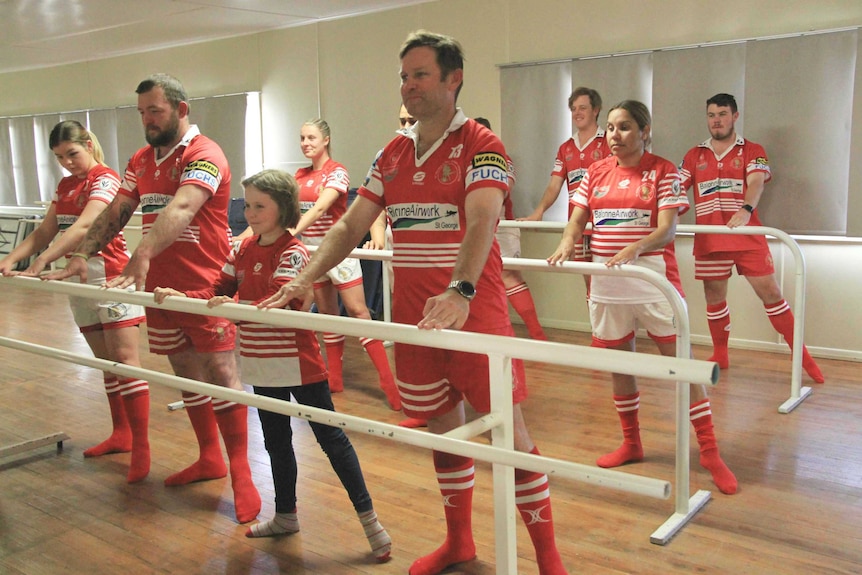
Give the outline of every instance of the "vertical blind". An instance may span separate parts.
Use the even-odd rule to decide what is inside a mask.
[[[133,107],[117,108],[0,118],[0,206],[31,206],[40,201],[50,201],[63,174],[48,145],[49,133],[58,122],[65,120],[77,120],[96,135],[104,151],[106,164],[122,175],[128,160],[134,152],[145,144],[143,129],[138,111]],[[259,92],[255,92],[190,100],[190,122],[198,125],[202,133],[216,141],[224,151],[232,171],[232,196],[242,196],[240,182],[248,169],[257,170],[261,164],[260,159],[246,153],[250,150],[260,154],[260,141],[249,142],[248,137],[260,138],[260,118]]]

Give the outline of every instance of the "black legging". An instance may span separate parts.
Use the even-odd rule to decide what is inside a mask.
[[[291,417],[258,409],[264,437],[265,447],[270,457],[275,492],[276,513],[292,513],[296,507],[297,464],[292,443]],[[314,422],[309,422],[314,435],[344,487],[357,513],[362,513],[373,509],[372,501],[366,487],[357,455],[350,441],[342,429]],[[254,387],[255,394],[287,401],[292,397],[300,404],[335,412],[327,380],[317,383],[292,387]]]

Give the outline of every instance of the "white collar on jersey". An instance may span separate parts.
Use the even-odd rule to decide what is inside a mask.
[[[417,158],[417,165],[421,165],[445,140],[450,133],[459,129],[465,124],[468,119],[461,108],[459,106],[449,126],[443,134],[428,150],[422,158]],[[418,149],[418,133],[417,128],[421,123],[417,121],[412,127],[399,130],[399,133],[413,140],[414,146],[414,150]]]
[[[604,138],[605,134],[604,128],[598,127],[596,133],[584,143],[582,145],[579,141],[577,132],[573,134],[572,139],[576,147],[581,151],[582,151],[588,146],[597,138]]]
[[[712,143],[713,139],[711,137],[700,144],[698,147],[703,147],[712,149]],[[744,145],[745,141],[743,137],[737,132],[736,139],[734,145]]]
[[[167,152],[160,158],[156,158],[155,162],[158,166],[163,160],[172,156],[175,150],[181,146],[187,147],[193,138],[201,134],[197,124],[191,124],[181,140],[173,148]]]

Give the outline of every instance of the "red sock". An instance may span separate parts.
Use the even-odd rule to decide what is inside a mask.
[[[343,370],[342,365],[345,340],[345,336],[341,334],[324,333],[324,341],[326,352],[326,357],[328,372],[328,379],[330,390],[333,394],[344,391],[343,382]]]
[[[247,415],[247,406],[222,400],[213,400],[213,409],[225,446],[229,459],[231,480],[234,496],[236,517],[239,523],[246,523],[256,518],[261,508],[261,499],[258,491],[253,482],[248,460],[247,439],[248,432]]]
[[[562,563],[555,541],[554,527],[547,475],[516,468],[515,477],[516,505],[526,526],[535,550],[540,575],[566,575],[566,571]],[[539,451],[534,447],[531,453],[538,455]]]
[[[544,332],[539,322],[533,298],[527,284],[523,282],[513,287],[506,289],[506,294],[510,303],[525,323],[531,338],[537,340],[547,341],[547,337]]]
[[[412,428],[427,427],[427,420],[416,418],[406,418],[398,423],[398,427],[399,426],[407,428]]]
[[[629,462],[635,462],[643,460],[643,450],[639,433],[638,413],[639,409],[639,391],[633,394],[622,396],[614,395],[614,400],[623,431],[624,440],[622,445],[615,451],[597,458],[597,466],[605,468],[617,467]]]
[[[366,338],[360,338],[361,343],[377,369],[379,377],[379,385],[386,395],[388,403],[393,410],[397,411],[401,411],[401,400],[389,363],[385,348],[382,341]]]
[[[434,451],[434,463],[443,500],[447,527],[447,536],[442,546],[430,554],[416,560],[409,569],[409,575],[435,575],[451,565],[473,559],[476,555],[472,532],[472,497],[475,471],[472,459],[450,454]]]
[[[121,394],[120,383],[115,376],[105,374],[104,379],[104,385],[109,403],[112,421],[112,433],[107,439],[95,446],[86,449],[83,453],[84,457],[94,457],[112,453],[122,453],[132,451],[132,435]]]
[[[218,429],[212,407],[211,397],[183,392],[183,398],[185,409],[191,423],[197,439],[199,448],[199,459],[187,468],[166,478],[164,482],[166,486],[174,486],[183,485],[194,482],[226,477],[227,471],[222,455],[218,437]]]
[[[718,363],[721,369],[727,369],[729,366],[729,358],[728,347],[730,328],[730,315],[729,308],[725,300],[717,304],[707,304],[706,310],[709,328],[711,335],[714,349],[713,354],[708,360]]]
[[[765,310],[770,321],[777,332],[783,336],[792,351],[793,344],[794,317],[790,307],[784,299],[780,301],[772,304],[765,305]],[[806,346],[802,345],[803,356],[802,365],[805,370],[816,383],[823,383],[825,379],[816,362],[810,355]]]
[[[736,477],[723,461],[719,453],[712,420],[710,401],[708,398],[690,406],[690,419],[695,429],[700,450],[700,464],[711,472],[714,481],[719,490],[726,494],[736,493],[738,485]]]
[[[119,381],[125,409],[129,422],[132,438],[131,462],[127,477],[127,483],[135,483],[144,479],[149,473],[151,460],[148,436],[149,406],[149,388],[147,382],[143,380],[121,377]]]

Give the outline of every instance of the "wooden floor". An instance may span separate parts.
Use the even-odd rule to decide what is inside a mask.
[[[125,484],[127,453],[84,460],[82,450],[107,437],[110,422],[100,374],[93,370],[0,347],[0,447],[63,430],[71,436],[61,453],[50,447],[0,460],[0,574],[204,573],[209,574],[404,574],[415,557],[435,549],[444,536],[443,516],[429,452],[366,435],[352,434],[379,517],[393,538],[392,561],[380,566],[371,561],[365,538],[346,496],[304,421],[295,423],[295,441],[300,462],[299,502],[301,533],[278,539],[247,539],[234,518],[229,481],[221,480],[165,489],[162,479],[196,459],[196,444],[185,413],[166,410],[179,393],[152,386],[151,433],[153,464],[149,478],[136,486]],[[673,513],[673,502],[623,494],[562,479],[551,480],[558,544],[570,574],[849,574],[862,572],[862,364],[821,360],[828,381],[791,414],[781,415],[776,409],[789,395],[790,356],[731,350],[732,366],[712,393],[717,432],[724,458],[740,480],[740,491],[731,497],[719,493],[693,457],[691,489],[711,489],[712,501],[665,547],[650,544],[649,535]],[[620,435],[606,373],[528,365],[531,396],[523,408],[534,439],[544,454],[586,464],[618,445]],[[4,288],[0,311],[0,335],[87,354],[86,345],[73,327],[65,297]],[[673,480],[673,389],[663,382],[642,380],[641,418],[647,459],[625,471]],[[356,341],[350,341],[345,359],[346,391],[334,398],[339,411],[393,423],[401,417],[387,408],[369,361]],[[494,574],[491,480],[489,465],[477,462],[474,526],[479,558],[448,573]],[[273,513],[273,489],[255,413],[250,419],[250,460],[263,500],[262,519]],[[518,526],[519,571],[538,573],[525,528]],[[587,343],[586,335],[550,330],[552,340]],[[166,360],[143,352],[144,366],[167,371]],[[704,359],[710,351],[699,347],[694,355]]]

